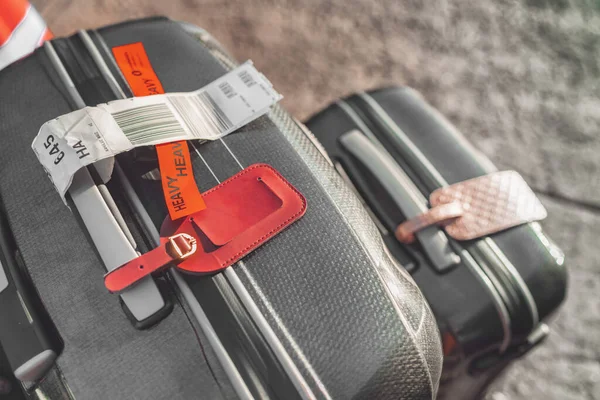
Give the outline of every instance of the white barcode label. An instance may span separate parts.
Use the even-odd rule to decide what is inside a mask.
[[[238,75],[242,80],[245,85],[249,88],[255,85],[256,83],[253,76],[245,70],[243,70],[238,73]]]
[[[114,113],[112,115],[115,121],[132,144],[143,144],[150,140],[161,139],[171,139],[186,134],[181,124],[167,104],[151,104]]]
[[[274,103],[281,99],[281,95],[276,92],[268,80],[253,67],[252,62],[248,62],[197,91],[188,93],[176,93],[121,100],[97,106],[108,111],[126,136],[135,146],[156,144],[179,140],[182,136],[186,139],[200,139],[213,140],[228,134],[267,112]]]
[[[93,107],[87,107],[59,117],[44,124],[31,146],[63,198],[75,172],[81,168],[97,161],[110,157],[138,146],[153,145],[175,141],[196,139],[213,140],[223,137],[266,113],[282,96],[274,90],[270,83],[249,61],[199,90],[188,93],[174,93],[119,100]]]
[[[228,99],[232,98],[233,97],[237,94],[235,91],[228,82],[224,82],[220,84],[219,87]]]

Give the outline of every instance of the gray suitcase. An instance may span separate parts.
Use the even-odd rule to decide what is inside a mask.
[[[54,349],[58,357],[49,372],[25,386],[51,398],[180,398],[334,398],[423,399],[435,397],[441,368],[440,336],[429,307],[411,278],[389,255],[379,233],[353,193],[343,183],[307,131],[279,107],[220,141],[193,144],[193,161],[197,184],[203,192],[249,165],[260,162],[271,164],[307,197],[309,207],[305,217],[221,274],[201,278],[172,271],[149,280],[119,296],[108,293],[101,280],[106,270],[156,246],[157,229],[167,213],[158,182],[143,177],[157,166],[151,147],[120,155],[112,179],[104,185],[92,167],[77,175],[68,197],[72,212],[63,203],[29,147],[42,123],[71,110],[132,95],[111,58],[111,47],[141,41],[166,92],[194,90],[209,83],[236,65],[210,36],[202,30],[159,17],[119,24],[53,41],[30,56],[0,72],[0,194],[7,223],[22,270],[35,288],[29,295],[38,295],[62,342]],[[0,337],[9,358],[23,361],[23,355],[10,354],[10,338]]]

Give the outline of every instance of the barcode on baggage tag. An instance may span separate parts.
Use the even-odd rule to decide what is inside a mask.
[[[235,127],[230,120],[207,92],[202,92],[193,96],[177,97],[173,97],[169,98],[170,102],[178,112],[193,135],[198,138],[209,139],[221,135]]]
[[[159,103],[150,105],[142,106],[114,113],[112,115],[114,119],[125,135],[134,145],[141,145],[153,141],[179,137],[186,134],[181,124],[167,105]]]
[[[237,93],[236,92],[230,84],[229,82],[225,81],[218,85],[218,86],[227,98],[230,99],[234,97]]]
[[[269,81],[253,67],[251,61],[241,66],[201,89],[193,92],[165,94],[142,98],[124,99],[79,110],[56,118],[44,124],[31,145],[63,199],[71,183],[73,175],[82,167],[129,150],[135,147],[190,140],[216,140],[251,122],[268,112],[269,108],[283,97],[273,89]],[[82,159],[80,151],[64,152],[64,161],[57,160],[53,153],[46,155],[49,134],[63,146],[78,149],[81,143],[89,152]]]
[[[242,71],[238,73],[238,75],[245,85],[249,88],[250,88],[256,84],[256,82],[253,76],[246,70],[242,70]]]

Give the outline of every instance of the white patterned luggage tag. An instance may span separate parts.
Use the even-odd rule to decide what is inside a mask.
[[[234,131],[266,113],[282,96],[274,90],[270,82],[249,61],[197,91],[186,93],[174,93],[124,99],[77,110],[45,123],[32,143],[32,148],[63,199],[71,183],[74,174],[83,167],[139,146],[153,145],[183,140],[216,140]]]
[[[472,240],[511,228],[526,223],[541,220],[547,217],[547,212],[535,194],[520,175],[514,171],[502,171],[475,178],[437,189],[430,196],[431,209],[424,213],[399,225],[396,231],[396,236],[399,241],[410,244],[414,239],[414,233],[425,227],[435,224],[443,225],[447,233],[452,237],[458,240]]]

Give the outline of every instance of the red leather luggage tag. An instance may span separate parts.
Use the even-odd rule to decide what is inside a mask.
[[[184,218],[174,221],[167,217],[161,228],[161,246],[108,273],[105,277],[105,285],[109,291],[118,293],[148,275],[164,269],[174,263],[178,269],[189,273],[200,274],[215,273],[231,265],[264,243],[304,215],[307,205],[305,197],[273,168],[265,164],[256,164],[247,168],[203,194],[207,208]]]

